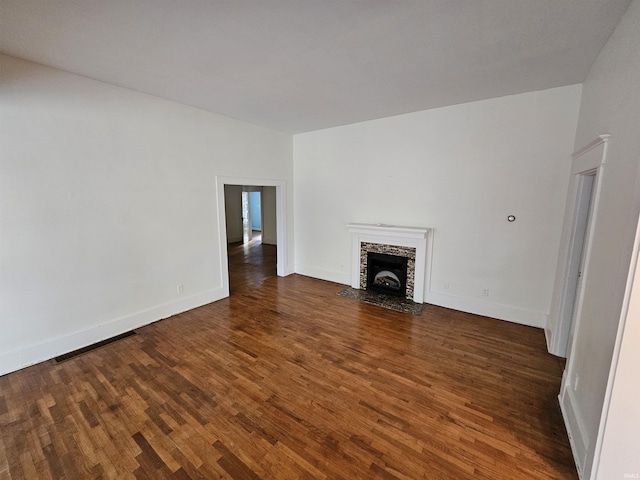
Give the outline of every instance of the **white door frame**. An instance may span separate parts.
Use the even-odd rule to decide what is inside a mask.
[[[285,276],[289,274],[288,263],[287,222],[287,181],[279,180],[238,177],[216,176],[216,187],[218,211],[218,226],[220,250],[220,274],[224,297],[229,297],[229,280],[227,238],[225,217],[226,215],[225,208],[224,185],[257,186],[272,186],[276,188],[276,222],[277,252],[277,276]]]
[[[564,220],[565,226],[561,247],[561,252],[567,252],[560,271],[556,277],[557,281],[561,279],[560,283],[556,285],[556,294],[559,298],[557,313],[549,347],[550,353],[564,357],[568,357],[572,347],[572,340],[578,327],[575,320],[580,318],[580,313],[582,305],[583,285],[588,274],[591,244],[596,221],[608,144],[611,134],[605,134],[600,136],[594,141],[574,153],[571,169],[571,178]],[[578,211],[580,196],[585,193],[582,189],[585,175],[595,175],[591,196],[590,217],[584,237],[584,242],[581,249],[584,260],[581,273],[581,279],[577,289],[572,289],[570,284],[576,280],[571,277],[575,274],[573,260],[578,253],[580,239],[577,234]],[[568,363],[565,371],[570,371]]]
[[[559,299],[551,344],[550,352],[567,358],[558,398],[577,469],[580,477],[585,470],[587,457],[587,434],[583,423],[576,413],[573,394],[578,380],[575,375],[575,359],[573,353],[580,328],[585,294],[585,288],[590,274],[591,252],[598,217],[601,189],[610,135],[601,135],[597,139],[573,154],[570,185],[567,201],[558,269],[554,294],[554,299]],[[574,296],[569,285],[574,279],[568,278],[571,272],[576,273],[572,268],[572,252],[579,251],[577,230],[578,218],[578,194],[583,175],[595,174],[593,185],[590,212],[582,249],[581,277]],[[568,343],[561,344],[565,338],[568,330]],[[573,307],[572,314],[560,315],[561,312],[570,312]]]
[[[241,204],[243,220],[243,241],[246,233],[247,239],[250,242],[252,239],[252,227],[251,206],[251,202],[249,192],[243,189],[241,196]],[[246,198],[246,220],[245,218],[245,197]],[[247,225],[245,229],[245,220],[247,221]]]

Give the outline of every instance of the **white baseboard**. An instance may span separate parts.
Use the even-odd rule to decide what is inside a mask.
[[[273,245],[277,245],[277,239],[274,235],[274,237],[265,236],[263,233],[262,239],[262,243],[264,244]]]
[[[469,313],[490,317],[538,328],[545,328],[548,314],[512,306],[452,295],[426,292],[424,302]],[[307,265],[295,264],[295,272],[302,275],[347,285],[351,285],[351,278],[349,273],[333,271]]]
[[[544,330],[547,349],[548,352],[553,354],[552,349],[553,351],[553,334],[551,330],[546,326],[545,325]]]
[[[330,270],[326,270],[321,268],[305,265],[295,264],[295,273],[332,282],[346,285],[350,285],[351,281],[350,273],[340,272]]]
[[[425,295],[424,303],[432,304],[465,312],[494,318],[520,324],[541,328],[545,328],[548,314],[513,306],[489,302],[476,299],[439,293],[427,292]]]
[[[0,354],[0,376],[84,347],[168,317],[221,299],[226,296],[223,288],[217,288],[194,295],[115,319],[105,323],[83,330],[35,344],[19,348]]]
[[[572,388],[569,384],[559,396],[559,401],[562,414],[569,439],[571,448],[580,480],[586,478],[585,473],[585,468],[587,457],[588,438],[586,437],[584,424],[581,419],[575,407],[575,401]]]

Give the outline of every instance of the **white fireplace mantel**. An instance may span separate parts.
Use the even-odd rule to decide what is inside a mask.
[[[427,228],[396,226],[381,224],[367,224],[351,223],[346,225],[351,234],[352,242],[351,288],[360,289],[360,260],[361,246],[362,242],[416,248],[414,288],[414,294],[413,301],[417,303],[423,303],[425,291],[429,291],[431,274],[431,229]]]

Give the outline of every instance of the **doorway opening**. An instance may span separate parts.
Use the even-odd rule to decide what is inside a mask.
[[[561,242],[561,257],[556,274],[556,287],[554,293],[553,318],[554,322],[549,352],[567,359],[565,365],[558,399],[578,471],[585,471],[590,445],[593,439],[587,438],[583,425],[576,411],[577,389],[579,382],[580,366],[576,364],[575,350],[583,327],[584,308],[590,276],[593,275],[592,248],[597,225],[599,221],[599,204],[607,156],[608,142],[611,135],[604,134],[573,154],[571,169],[571,178],[565,213],[564,231]]]
[[[276,276],[277,253],[276,218],[276,187],[267,186],[225,185],[225,212],[227,232],[227,240],[229,283],[230,294],[253,288],[263,282],[268,278]],[[236,221],[235,217],[240,212],[241,218]]]
[[[242,223],[243,221],[243,244],[252,240],[252,219],[250,201],[249,196],[249,192],[243,191],[241,195]]]
[[[584,284],[589,272],[591,241],[594,233],[603,174],[603,167],[606,161],[607,145],[610,135],[601,135],[596,140],[574,153],[571,168],[571,177],[565,213],[565,223],[561,247],[561,256],[557,269],[552,313],[554,320],[549,345],[549,352],[568,359],[565,371],[569,370],[571,362],[570,354],[573,340],[578,329],[582,306]]]
[[[563,307],[561,328],[558,332],[562,340],[561,350],[567,350],[577,307],[579,286],[583,276],[585,261],[585,246],[589,224],[592,216],[596,175],[596,170],[577,175],[576,209],[574,218],[572,247],[569,253],[569,270],[566,283],[566,296]]]
[[[243,195],[246,196],[247,206],[247,236],[261,235],[262,229],[262,195],[261,191],[252,191],[248,192],[244,192]],[[275,198],[274,194],[269,198]],[[275,188],[273,187],[264,187],[267,188]]]
[[[286,190],[286,181],[226,177],[217,177],[218,219],[220,250],[220,272],[222,285],[227,297],[230,292],[230,279],[234,284],[233,290],[237,291],[236,286],[243,288],[262,281],[270,276],[284,276],[289,274],[286,213],[287,209]]]

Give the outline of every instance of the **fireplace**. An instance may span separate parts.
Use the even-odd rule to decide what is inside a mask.
[[[370,288],[377,274],[384,270],[390,271],[398,277],[397,281],[403,285],[400,290],[405,298],[412,299],[414,295],[415,263],[416,253],[416,249],[411,247],[396,246],[385,244],[362,242],[360,245],[360,281],[359,288],[394,295],[400,296],[399,291],[391,288]],[[382,268],[377,268],[370,276],[369,267],[369,257],[372,253],[374,258],[382,260]],[[395,279],[392,275],[385,274],[378,277],[380,281],[379,284],[383,281],[389,284],[393,284]]]
[[[371,252],[367,252],[367,281],[366,286],[367,290],[399,297],[405,297],[407,288],[407,272],[408,258],[403,256]]]
[[[405,285],[400,287],[400,293],[393,287],[393,294],[412,300],[417,303],[424,303],[424,292],[429,290],[429,282],[431,275],[431,229],[427,228],[394,226],[378,224],[374,225],[353,223],[346,226],[351,233],[352,249],[351,286],[355,289],[364,289],[369,290],[369,285],[375,282],[375,276],[383,270],[393,273],[398,279],[392,275],[384,274],[377,278],[388,287],[398,282]],[[369,253],[382,254],[392,257],[406,258],[406,267],[393,263],[385,265],[371,277],[369,276],[368,259]],[[387,289],[384,293],[390,293]]]

